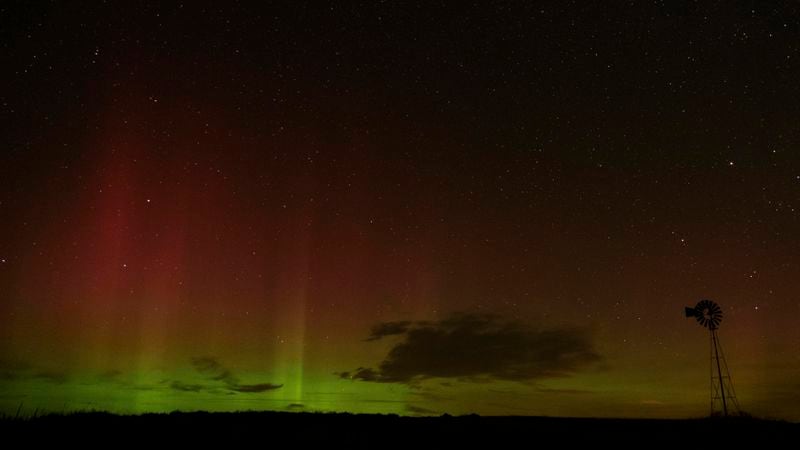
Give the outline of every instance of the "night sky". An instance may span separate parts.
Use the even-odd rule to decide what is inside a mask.
[[[94,409],[124,412],[251,409],[398,413],[656,417],[699,417],[709,413],[709,332],[683,316],[683,308],[709,297],[724,307],[720,335],[741,407],[758,416],[800,420],[800,21],[796,2],[544,2],[433,5],[396,2],[285,4],[218,2],[91,4],[87,2],[2,2],[0,15],[0,411]]]

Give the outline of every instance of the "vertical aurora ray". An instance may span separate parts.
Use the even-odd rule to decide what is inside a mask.
[[[287,222],[289,227],[294,230],[292,241],[288,243],[288,256],[278,285],[280,290],[274,294],[278,300],[281,324],[276,327],[283,334],[276,336],[275,368],[281,368],[277,373],[287,389],[287,394],[291,396],[292,403],[305,404],[304,394],[307,321],[309,286],[315,282],[314,278],[317,274],[311,264],[311,260],[317,237],[315,231],[318,227],[316,207],[313,201],[293,212]],[[319,195],[316,188],[317,181],[313,172],[298,176],[291,190],[292,194],[308,199]]]

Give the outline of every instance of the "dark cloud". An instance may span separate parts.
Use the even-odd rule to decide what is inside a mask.
[[[255,393],[262,392],[279,389],[283,386],[282,384],[262,383],[257,384],[247,385],[240,384],[235,386],[229,386],[230,389],[237,392],[246,393]]]
[[[225,384],[234,385],[238,385],[238,379],[233,375],[231,371],[224,367],[216,358],[210,357],[196,357],[192,359],[192,364],[197,371],[209,376],[212,380],[225,382]]]
[[[0,380],[5,381],[13,381],[18,379],[19,378],[19,374],[15,372],[7,370],[4,370],[0,369]]]
[[[96,374],[96,381],[100,383],[114,383],[122,385],[126,384],[123,379],[123,372],[113,369],[115,370],[109,370]]]
[[[595,391],[578,389],[567,389],[545,388],[540,387],[536,388],[537,392],[546,393],[562,394],[579,395],[592,395],[596,393]]]
[[[47,381],[53,383],[58,384],[62,384],[66,382],[68,378],[67,373],[59,371],[51,370],[41,370],[31,374],[29,378],[39,379]]]
[[[437,415],[438,413],[432,410],[425,408],[413,405],[407,405],[405,409],[409,413],[413,415]]]
[[[123,375],[122,371],[114,369],[110,370],[108,370],[99,374],[99,377],[105,379],[113,380],[118,378]]]
[[[439,391],[435,390],[427,389],[421,389],[410,392],[409,394],[417,397],[422,400],[429,402],[437,402],[452,401],[456,399],[449,395],[442,395]]]
[[[205,390],[205,386],[198,384],[190,384],[184,383],[180,381],[172,381],[169,385],[171,389],[184,392],[199,392]]]
[[[231,370],[222,365],[218,359],[214,357],[207,356],[205,357],[196,357],[191,360],[192,364],[197,371],[206,376],[211,380],[221,382],[225,385],[225,387],[229,392],[248,393],[259,393],[278,389],[282,387],[282,384],[267,383],[247,384],[241,384],[239,380]],[[199,386],[197,385],[182,385],[185,386]],[[188,389],[180,389],[182,390],[191,391]],[[194,392],[201,390],[199,389]]]
[[[0,360],[0,380],[8,381],[27,380],[32,380],[36,379],[58,384],[62,384],[67,381],[69,377],[66,372],[52,369],[47,369],[34,366],[23,361]]]
[[[380,339],[383,337],[387,336],[404,334],[412,324],[414,322],[408,321],[398,321],[392,322],[379,323],[372,328],[370,335],[365,341],[372,341]]]
[[[349,379],[357,379],[365,381],[380,381],[381,374],[373,369],[369,368],[360,367],[351,372],[344,372],[336,373],[340,378]]]
[[[28,364],[22,361],[0,359],[0,380],[12,381],[20,378],[23,373],[30,371],[33,368]]]
[[[575,395],[593,395],[597,394],[597,391],[577,389],[570,389],[550,388],[539,386],[533,386],[533,389],[528,389],[524,392],[520,392],[519,390],[509,389],[489,389],[488,392],[519,398],[523,396],[529,398],[533,398],[539,394]]]
[[[414,384],[420,380],[432,378],[449,378],[475,382],[496,379],[501,380],[526,381],[552,377],[567,376],[600,361],[601,357],[594,351],[590,336],[586,330],[574,328],[565,328],[540,331],[518,322],[503,321],[493,315],[456,314],[446,319],[434,322],[392,322],[374,327],[369,340],[377,340],[386,335],[402,335],[402,340],[393,346],[377,369],[361,367],[351,372],[338,373],[339,377],[374,382]]]

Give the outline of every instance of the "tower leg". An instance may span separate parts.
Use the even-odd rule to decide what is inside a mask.
[[[725,393],[724,388],[724,382],[721,374],[721,370],[719,354],[719,345],[716,334],[716,329],[712,328],[711,331],[713,347],[714,347],[714,354],[718,375],[718,381],[722,400],[723,408],[723,414],[726,418],[728,416],[727,405]]]

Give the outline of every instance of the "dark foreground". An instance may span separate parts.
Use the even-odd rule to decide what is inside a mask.
[[[259,412],[217,413],[177,413],[124,416],[102,413],[78,413],[66,415],[51,415],[24,419],[0,418],[0,432],[5,437],[21,437],[28,443],[51,440],[119,445],[136,441],[162,442],[173,439],[183,442],[207,442],[222,440],[227,443],[296,444],[319,444],[327,446],[414,447],[428,448],[432,446],[477,445],[493,448],[499,446],[535,446],[546,443],[584,441],[634,441],[651,447],[666,442],[678,442],[694,446],[698,443],[741,442],[796,442],[800,436],[800,424],[752,419],[639,420],[629,419],[582,419],[574,418],[447,416],[437,417],[400,417],[393,415],[371,415]]]

